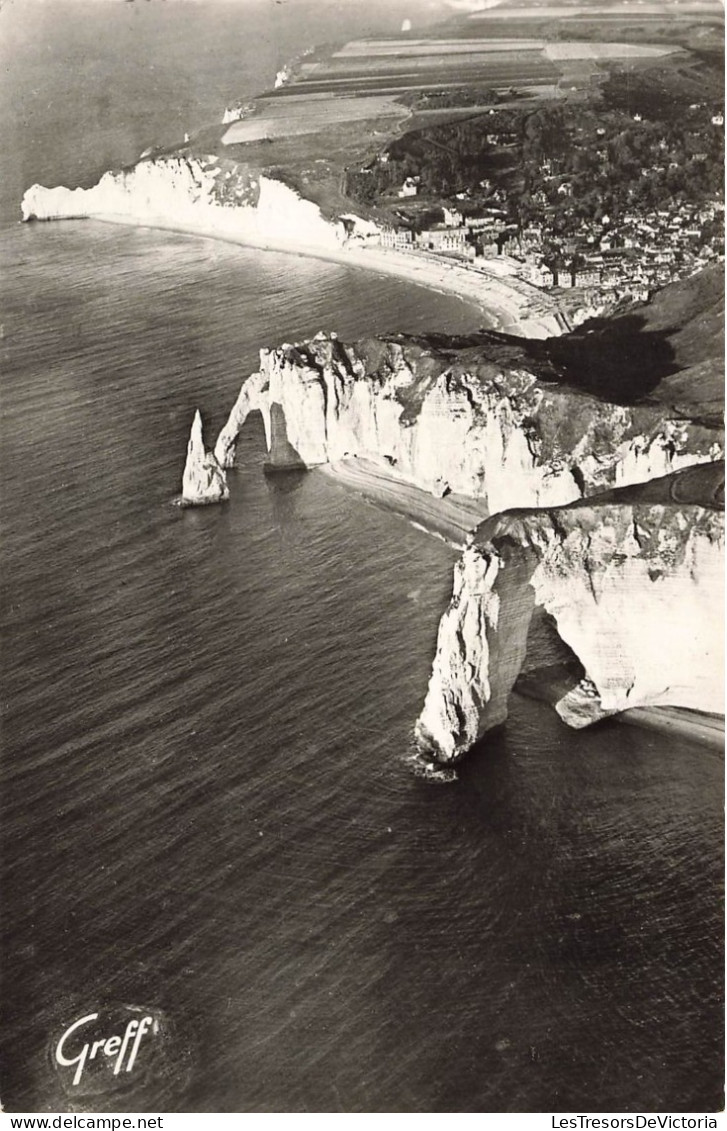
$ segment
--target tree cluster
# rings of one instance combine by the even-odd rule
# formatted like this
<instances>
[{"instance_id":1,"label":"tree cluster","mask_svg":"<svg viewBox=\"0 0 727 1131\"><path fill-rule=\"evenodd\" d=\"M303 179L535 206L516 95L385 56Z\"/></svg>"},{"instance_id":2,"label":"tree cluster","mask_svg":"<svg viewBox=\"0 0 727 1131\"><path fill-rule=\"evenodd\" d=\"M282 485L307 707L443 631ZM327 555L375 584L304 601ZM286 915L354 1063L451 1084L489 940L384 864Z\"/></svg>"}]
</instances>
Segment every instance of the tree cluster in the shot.
<instances>
[{"instance_id":1,"label":"tree cluster","mask_svg":"<svg viewBox=\"0 0 727 1131\"><path fill-rule=\"evenodd\" d=\"M682 116L644 119L617 109L596 113L584 107L547 105L536 110L509 109L407 133L389 144L386 161L377 160L366 170L348 170L345 190L354 198L370 205L395 192L408 177L418 177L422 194L440 200L465 191L473 198L484 198L483 182L505 188L511 220L523 226L548 212L549 228L562 233L585 219L598 222L606 216L614 220L627 209L654 209L681 199L699 202L722 194L724 173L724 131L711 121L713 110L702 106Z\"/></svg>"}]
</instances>

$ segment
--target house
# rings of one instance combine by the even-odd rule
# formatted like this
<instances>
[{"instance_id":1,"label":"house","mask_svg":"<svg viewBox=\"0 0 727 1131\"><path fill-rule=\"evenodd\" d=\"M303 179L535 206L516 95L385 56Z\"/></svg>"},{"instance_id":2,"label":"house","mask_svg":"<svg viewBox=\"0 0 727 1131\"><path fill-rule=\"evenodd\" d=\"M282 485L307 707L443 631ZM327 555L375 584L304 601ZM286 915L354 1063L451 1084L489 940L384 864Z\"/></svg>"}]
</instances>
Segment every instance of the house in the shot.
<instances>
[{"instance_id":1,"label":"house","mask_svg":"<svg viewBox=\"0 0 727 1131\"><path fill-rule=\"evenodd\" d=\"M473 216L468 218L467 223L468 229L472 231L484 231L485 229L494 231L493 224L493 220L492 216Z\"/></svg>"},{"instance_id":2,"label":"house","mask_svg":"<svg viewBox=\"0 0 727 1131\"><path fill-rule=\"evenodd\" d=\"M528 280L535 285L541 287L548 287L554 285L554 275L552 271L543 264L530 264L523 273Z\"/></svg>"},{"instance_id":3,"label":"house","mask_svg":"<svg viewBox=\"0 0 727 1131\"><path fill-rule=\"evenodd\" d=\"M600 282L600 273L595 267L584 267L574 271L573 276L573 287L580 287L597 286Z\"/></svg>"},{"instance_id":4,"label":"house","mask_svg":"<svg viewBox=\"0 0 727 1131\"><path fill-rule=\"evenodd\" d=\"M458 228L463 225L464 219L462 212L455 208L449 208L445 206L443 207L444 219L444 223L447 227L454 228Z\"/></svg>"},{"instance_id":5,"label":"house","mask_svg":"<svg viewBox=\"0 0 727 1131\"><path fill-rule=\"evenodd\" d=\"M536 225L532 224L522 230L522 239L524 243L531 245L539 246L542 242L543 236L543 229L541 225Z\"/></svg>"},{"instance_id":6,"label":"house","mask_svg":"<svg viewBox=\"0 0 727 1131\"><path fill-rule=\"evenodd\" d=\"M601 275L601 282L608 284L614 284L619 282L621 278L621 272L618 266L611 265L604 268Z\"/></svg>"},{"instance_id":7,"label":"house","mask_svg":"<svg viewBox=\"0 0 727 1131\"><path fill-rule=\"evenodd\" d=\"M413 197L417 195L419 190L419 178L412 178L410 177L405 180L401 188L398 192L398 197L401 198Z\"/></svg>"},{"instance_id":8,"label":"house","mask_svg":"<svg viewBox=\"0 0 727 1131\"><path fill-rule=\"evenodd\" d=\"M502 234L500 240L500 254L517 257L521 255L522 249L520 238L516 232L510 230Z\"/></svg>"},{"instance_id":9,"label":"house","mask_svg":"<svg viewBox=\"0 0 727 1131\"><path fill-rule=\"evenodd\" d=\"M572 271L570 266L567 267L561 263L556 265L551 268L551 272L553 281L553 286L563 288L570 288L572 285Z\"/></svg>"}]
</instances>

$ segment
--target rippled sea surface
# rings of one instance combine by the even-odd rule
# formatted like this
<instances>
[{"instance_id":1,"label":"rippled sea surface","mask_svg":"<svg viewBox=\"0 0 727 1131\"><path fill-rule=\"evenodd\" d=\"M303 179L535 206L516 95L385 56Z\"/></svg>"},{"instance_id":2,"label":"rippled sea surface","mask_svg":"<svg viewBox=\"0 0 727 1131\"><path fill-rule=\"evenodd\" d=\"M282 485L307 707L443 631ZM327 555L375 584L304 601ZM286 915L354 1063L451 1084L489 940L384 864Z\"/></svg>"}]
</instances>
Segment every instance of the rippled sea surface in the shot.
<instances>
[{"instance_id":1,"label":"rippled sea surface","mask_svg":"<svg viewBox=\"0 0 727 1131\"><path fill-rule=\"evenodd\" d=\"M265 478L261 422L249 421L228 507L191 511L174 508L193 411L200 406L211 441L262 346L328 329L350 337L373 331L472 328L477 320L464 304L331 264L258 252L168 233L73 223L2 229L2 451L1 455L3 710L2 1099L7 1110L96 1110L101 1100L70 1094L49 1061L50 1036L106 1002L140 1003L169 1017L180 1072L150 1091L102 1101L107 1109L278 1112L700 1111L719 1107L721 1085L721 760L712 752L614 723L577 735L541 705L514 696L508 727L466 762L456 783L437 786L416 776L407 762L412 728L426 688L438 619L449 596L453 552L318 474ZM544 636L531 661L549 654Z\"/></svg>"}]
</instances>

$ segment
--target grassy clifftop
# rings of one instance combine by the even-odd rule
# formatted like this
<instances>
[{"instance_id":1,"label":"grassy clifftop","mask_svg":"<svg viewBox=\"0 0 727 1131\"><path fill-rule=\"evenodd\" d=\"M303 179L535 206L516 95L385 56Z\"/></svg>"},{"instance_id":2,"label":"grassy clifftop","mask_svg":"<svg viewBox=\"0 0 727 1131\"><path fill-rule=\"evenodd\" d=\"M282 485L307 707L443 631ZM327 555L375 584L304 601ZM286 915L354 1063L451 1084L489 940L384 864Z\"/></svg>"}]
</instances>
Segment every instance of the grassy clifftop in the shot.
<instances>
[{"instance_id":1,"label":"grassy clifftop","mask_svg":"<svg viewBox=\"0 0 727 1131\"><path fill-rule=\"evenodd\" d=\"M607 318L590 322L571 335L544 344L544 351L566 379L599 396L606 396L625 403L656 402L673 405L685 416L715 423L722 419L724 388L724 277L721 266L713 266L681 282L666 285L648 304L629 307Z\"/></svg>"}]
</instances>

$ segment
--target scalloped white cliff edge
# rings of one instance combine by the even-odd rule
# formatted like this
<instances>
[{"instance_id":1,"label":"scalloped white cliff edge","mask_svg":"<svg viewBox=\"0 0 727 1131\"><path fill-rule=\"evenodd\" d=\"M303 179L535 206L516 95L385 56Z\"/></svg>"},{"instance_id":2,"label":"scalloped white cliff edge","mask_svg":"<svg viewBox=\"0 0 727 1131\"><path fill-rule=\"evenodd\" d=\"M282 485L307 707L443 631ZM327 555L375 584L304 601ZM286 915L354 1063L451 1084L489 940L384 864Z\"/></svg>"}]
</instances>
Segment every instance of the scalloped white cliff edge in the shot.
<instances>
[{"instance_id":1,"label":"scalloped white cliff edge","mask_svg":"<svg viewBox=\"0 0 727 1131\"><path fill-rule=\"evenodd\" d=\"M230 200L221 203L219 172L213 159L204 162L194 158L179 156L142 161L130 170L104 173L98 184L88 189L48 188L35 184L25 192L21 205L23 221L86 218L125 219L131 222L202 229L221 236L260 244L270 242L322 249L340 249L343 227L324 220L317 205L302 198L285 184L260 174L255 180L248 204Z\"/></svg>"}]
</instances>

